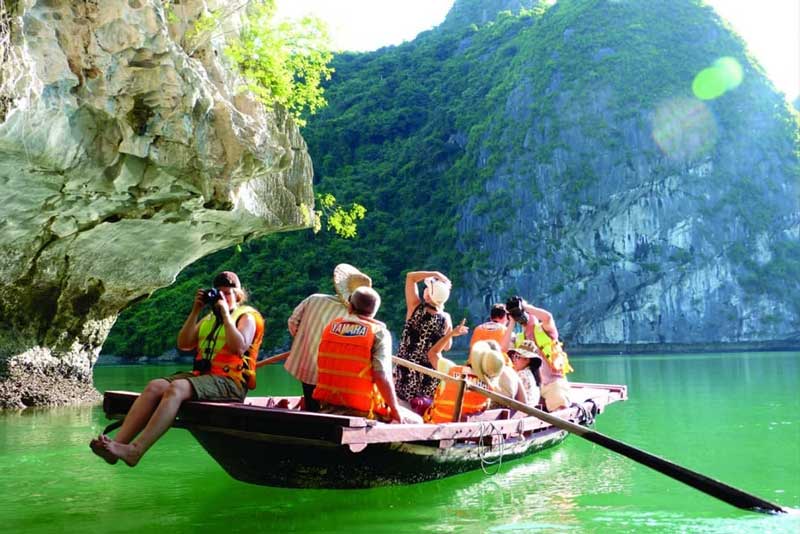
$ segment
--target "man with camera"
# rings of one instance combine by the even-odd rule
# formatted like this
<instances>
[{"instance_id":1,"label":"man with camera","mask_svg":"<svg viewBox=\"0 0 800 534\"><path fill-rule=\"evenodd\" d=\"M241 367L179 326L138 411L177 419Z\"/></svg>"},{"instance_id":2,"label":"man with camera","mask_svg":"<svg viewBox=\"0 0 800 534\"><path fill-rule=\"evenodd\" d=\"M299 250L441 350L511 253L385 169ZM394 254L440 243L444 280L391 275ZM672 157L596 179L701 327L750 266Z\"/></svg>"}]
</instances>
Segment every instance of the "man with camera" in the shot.
<instances>
[{"instance_id":1,"label":"man with camera","mask_svg":"<svg viewBox=\"0 0 800 534\"><path fill-rule=\"evenodd\" d=\"M537 355L542 361L539 371L541 393L548 411L553 411L570 406L570 387L565 375L573 370L569 363L567 355L563 348L554 319L551 313L544 309L532 306L519 296L513 296L507 301L506 306L510 319L502 347L507 351L522 344L522 340L515 344L511 342L516 323L521 325L525 340L532 340L537 350Z\"/></svg>"},{"instance_id":2,"label":"man with camera","mask_svg":"<svg viewBox=\"0 0 800 534\"><path fill-rule=\"evenodd\" d=\"M114 439L102 434L90 442L91 450L111 465L121 459L130 466L135 466L146 452L171 426L182 402L186 400L201 400L223 402L241 402L249 389L255 389L256 361L264 330L264 321L258 311L241 303L247 298L236 273L225 271L215 277L212 289L199 289L196 293L192 308L176 339L178 348L185 351L191 350L196 352L193 370L150 381L131 407ZM200 312L208 305L212 311L200 320Z\"/></svg>"}]
</instances>

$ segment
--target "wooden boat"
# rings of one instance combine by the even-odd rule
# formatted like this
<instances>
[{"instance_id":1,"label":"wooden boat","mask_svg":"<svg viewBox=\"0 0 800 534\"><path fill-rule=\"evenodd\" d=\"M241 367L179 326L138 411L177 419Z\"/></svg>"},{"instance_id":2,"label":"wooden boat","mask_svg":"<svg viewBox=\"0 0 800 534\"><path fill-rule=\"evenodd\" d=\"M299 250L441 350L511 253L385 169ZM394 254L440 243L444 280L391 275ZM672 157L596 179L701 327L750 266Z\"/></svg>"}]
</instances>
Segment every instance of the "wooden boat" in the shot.
<instances>
[{"instance_id":1,"label":"wooden boat","mask_svg":"<svg viewBox=\"0 0 800 534\"><path fill-rule=\"evenodd\" d=\"M524 457L558 444L566 438L567 432L537 418L507 409L493 409L459 422L439 424L386 424L358 417L320 414L278 407L285 404L296 405L300 398L253 397L239 403L184 402L173 426L189 430L211 456L235 479L255 484L280 487L350 489L414 483L441 478L477 469L491 469L500 463ZM608 404L627 399L627 386L572 383L572 399L581 399L572 407L552 414L579 425L590 425ZM104 412L111 419L122 419L138 395L130 392L108 391L104 398Z\"/></svg>"}]
</instances>

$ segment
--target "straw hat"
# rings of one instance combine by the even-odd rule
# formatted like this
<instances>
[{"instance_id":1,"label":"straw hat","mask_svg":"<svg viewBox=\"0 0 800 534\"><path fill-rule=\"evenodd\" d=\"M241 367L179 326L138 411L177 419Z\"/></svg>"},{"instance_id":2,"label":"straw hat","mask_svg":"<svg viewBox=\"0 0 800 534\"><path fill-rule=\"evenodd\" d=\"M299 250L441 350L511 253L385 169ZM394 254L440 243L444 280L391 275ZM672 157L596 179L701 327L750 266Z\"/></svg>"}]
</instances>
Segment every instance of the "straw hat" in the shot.
<instances>
[{"instance_id":1,"label":"straw hat","mask_svg":"<svg viewBox=\"0 0 800 534\"><path fill-rule=\"evenodd\" d=\"M428 297L432 304L438 308L443 308L450 295L450 285L443 281L435 277L429 277L424 280L425 287L428 291Z\"/></svg>"},{"instance_id":2,"label":"straw hat","mask_svg":"<svg viewBox=\"0 0 800 534\"><path fill-rule=\"evenodd\" d=\"M494 389L498 388L498 381L505 364L504 358L502 352L493 348L489 342L485 341L479 341L474 344L470 352L469 358L470 366L480 380L488 384Z\"/></svg>"},{"instance_id":3,"label":"straw hat","mask_svg":"<svg viewBox=\"0 0 800 534\"><path fill-rule=\"evenodd\" d=\"M502 394L514 398L520 386L520 379L518 373L513 369L507 366L505 366L497 378L498 382L494 390Z\"/></svg>"},{"instance_id":4,"label":"straw hat","mask_svg":"<svg viewBox=\"0 0 800 534\"><path fill-rule=\"evenodd\" d=\"M539 357L538 350L535 344L532 340L524 340L520 347L513 347L508 350L509 355L515 353L523 358L532 359Z\"/></svg>"},{"instance_id":5,"label":"straw hat","mask_svg":"<svg viewBox=\"0 0 800 534\"><path fill-rule=\"evenodd\" d=\"M350 264L342 263L336 266L333 273L333 282L335 290L337 294L344 304L347 304L352 293L356 288L363 286L372 287L372 281L370 277L361 272Z\"/></svg>"}]
</instances>

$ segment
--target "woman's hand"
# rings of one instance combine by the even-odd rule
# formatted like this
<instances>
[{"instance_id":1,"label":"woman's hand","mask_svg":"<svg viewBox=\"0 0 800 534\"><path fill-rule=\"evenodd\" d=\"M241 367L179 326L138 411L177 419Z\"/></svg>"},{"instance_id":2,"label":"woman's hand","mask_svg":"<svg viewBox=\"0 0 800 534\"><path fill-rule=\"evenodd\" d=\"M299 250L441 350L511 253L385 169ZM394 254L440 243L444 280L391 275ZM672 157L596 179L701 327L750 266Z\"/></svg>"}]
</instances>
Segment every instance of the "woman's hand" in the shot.
<instances>
[{"instance_id":1,"label":"woman's hand","mask_svg":"<svg viewBox=\"0 0 800 534\"><path fill-rule=\"evenodd\" d=\"M223 296L221 296L212 303L212 307L215 313L221 319L223 319L230 316L230 311L228 303Z\"/></svg>"},{"instance_id":2,"label":"woman's hand","mask_svg":"<svg viewBox=\"0 0 800 534\"><path fill-rule=\"evenodd\" d=\"M442 273L438 271L432 271L431 275L443 282L447 285L448 289L452 289L452 283L450 279Z\"/></svg>"},{"instance_id":3,"label":"woman's hand","mask_svg":"<svg viewBox=\"0 0 800 534\"><path fill-rule=\"evenodd\" d=\"M464 318L460 323L453 328L452 333L452 337L458 337L467 334L470 328L465 326L466 318Z\"/></svg>"}]
</instances>

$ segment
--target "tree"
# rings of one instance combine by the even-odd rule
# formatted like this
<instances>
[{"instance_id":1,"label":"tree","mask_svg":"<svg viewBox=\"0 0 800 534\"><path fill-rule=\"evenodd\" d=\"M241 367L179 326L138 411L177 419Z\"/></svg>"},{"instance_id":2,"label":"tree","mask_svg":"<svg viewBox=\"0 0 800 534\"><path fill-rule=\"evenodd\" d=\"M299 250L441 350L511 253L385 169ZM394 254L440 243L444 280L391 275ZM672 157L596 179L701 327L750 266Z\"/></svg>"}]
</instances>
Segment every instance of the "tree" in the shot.
<instances>
[{"instance_id":1,"label":"tree","mask_svg":"<svg viewBox=\"0 0 800 534\"><path fill-rule=\"evenodd\" d=\"M248 83L248 87L262 103L270 107L276 102L284 106L295 118L300 126L305 126L304 113L313 114L327 103L323 95L322 82L330 79L334 69L328 66L334 55L330 51L330 39L324 23L317 18L308 16L296 21L275 22L274 17L276 9L274 0L257 0L249 6L244 26L238 38L232 40L225 53L237 64Z\"/></svg>"}]
</instances>

